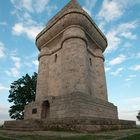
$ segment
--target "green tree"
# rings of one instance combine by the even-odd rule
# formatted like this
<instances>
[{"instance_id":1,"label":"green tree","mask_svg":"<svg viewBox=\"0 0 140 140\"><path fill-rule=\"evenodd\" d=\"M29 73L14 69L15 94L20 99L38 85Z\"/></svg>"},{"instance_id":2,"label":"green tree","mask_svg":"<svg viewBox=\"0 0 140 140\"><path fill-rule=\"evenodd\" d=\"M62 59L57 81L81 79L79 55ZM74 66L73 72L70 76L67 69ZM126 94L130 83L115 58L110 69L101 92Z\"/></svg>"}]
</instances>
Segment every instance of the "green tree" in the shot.
<instances>
[{"instance_id":1,"label":"green tree","mask_svg":"<svg viewBox=\"0 0 140 140\"><path fill-rule=\"evenodd\" d=\"M8 100L11 104L12 103L14 104L10 107L9 114L12 119L16 119L16 120L25 118L24 117L24 106L30 103L30 102L35 100L36 85L37 79L37 73L35 73L31 76L30 76L27 74L21 78L16 81L15 80L12 84L11 82L9 93L10 91L9 97L8 95Z\"/></svg>"},{"instance_id":2,"label":"green tree","mask_svg":"<svg viewBox=\"0 0 140 140\"><path fill-rule=\"evenodd\" d=\"M136 116L139 121L140 121L140 110L137 116Z\"/></svg>"}]
</instances>

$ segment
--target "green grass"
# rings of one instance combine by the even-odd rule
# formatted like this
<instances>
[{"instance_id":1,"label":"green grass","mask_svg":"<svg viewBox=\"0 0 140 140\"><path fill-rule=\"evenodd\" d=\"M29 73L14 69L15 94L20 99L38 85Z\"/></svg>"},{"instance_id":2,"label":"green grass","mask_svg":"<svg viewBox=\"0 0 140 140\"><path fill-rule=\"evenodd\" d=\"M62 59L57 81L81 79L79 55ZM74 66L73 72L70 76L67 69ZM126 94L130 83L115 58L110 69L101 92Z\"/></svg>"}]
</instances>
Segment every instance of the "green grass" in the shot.
<instances>
[{"instance_id":1,"label":"green grass","mask_svg":"<svg viewBox=\"0 0 140 140\"><path fill-rule=\"evenodd\" d=\"M132 129L128 130L124 130L112 131L96 133L82 133L68 132L52 131L48 131L48 133L44 131L38 132L32 132L16 131L5 131L1 130L0 133L0 140L110 140L114 138L118 138L118 139L117 140L140 140L140 129ZM123 137L126 136L126 138L122 138L120 137ZM129 136L130 135L132 136ZM128 136L130 137L127 137Z\"/></svg>"},{"instance_id":2,"label":"green grass","mask_svg":"<svg viewBox=\"0 0 140 140\"><path fill-rule=\"evenodd\" d=\"M89 134L82 136L70 136L66 137L56 136L48 136L32 135L19 135L11 134L13 135L2 134L1 132L0 136L0 140L107 140L113 138L112 136L103 136L89 135Z\"/></svg>"},{"instance_id":3,"label":"green grass","mask_svg":"<svg viewBox=\"0 0 140 140\"><path fill-rule=\"evenodd\" d=\"M30 136L16 136L15 138L15 136L12 138L4 136L5 137L1 136L0 135L0 140L108 140L108 138L112 138L113 137L105 136L100 136L102 137L98 136L94 136L90 135L84 136L79 136L65 137L56 137L42 136L32 136L28 135Z\"/></svg>"},{"instance_id":4,"label":"green grass","mask_svg":"<svg viewBox=\"0 0 140 140\"><path fill-rule=\"evenodd\" d=\"M140 134L134 134L136 135L134 135L123 138L117 140L140 140Z\"/></svg>"}]
</instances>

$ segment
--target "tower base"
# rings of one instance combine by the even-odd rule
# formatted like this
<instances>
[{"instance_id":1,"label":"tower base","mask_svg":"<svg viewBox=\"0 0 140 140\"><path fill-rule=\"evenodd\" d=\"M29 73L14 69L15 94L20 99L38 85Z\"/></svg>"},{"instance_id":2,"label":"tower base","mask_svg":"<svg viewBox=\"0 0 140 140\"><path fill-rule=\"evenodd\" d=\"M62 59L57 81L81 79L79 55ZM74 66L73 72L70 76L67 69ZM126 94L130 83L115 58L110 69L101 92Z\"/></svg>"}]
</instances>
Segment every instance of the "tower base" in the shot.
<instances>
[{"instance_id":1,"label":"tower base","mask_svg":"<svg viewBox=\"0 0 140 140\"><path fill-rule=\"evenodd\" d=\"M25 107L25 114L24 118L25 120L32 119L58 119L71 118L73 119L82 117L89 118L99 118L114 119L118 119L117 107L110 103L104 100L99 99L91 96L89 94L78 92L74 93L76 92L68 94L54 97L50 96L46 97L44 100L40 101L41 100L37 101L31 103Z\"/></svg>"},{"instance_id":2,"label":"tower base","mask_svg":"<svg viewBox=\"0 0 140 140\"><path fill-rule=\"evenodd\" d=\"M90 118L86 118L82 117L84 118L71 119L73 118L57 119L39 120L32 120L14 121L5 121L4 125L4 129L9 130L28 131L32 131L49 130L53 130L58 131L56 130L69 131L87 132L94 132L110 130L128 129L136 128L136 123L135 121L131 121L112 119L108 119Z\"/></svg>"},{"instance_id":3,"label":"tower base","mask_svg":"<svg viewBox=\"0 0 140 140\"><path fill-rule=\"evenodd\" d=\"M30 104L25 107L25 116L24 120L10 121L5 121L4 125L4 129L13 130L67 130L78 131L93 132L105 130L124 129L135 128L136 126L136 122L134 121L119 120L118 117L117 111L117 107L113 105L113 104L103 100L95 98L87 94L79 93L72 93L70 94L64 95L56 97L52 97L50 96L46 97L43 101L38 101L30 103Z\"/></svg>"}]
</instances>

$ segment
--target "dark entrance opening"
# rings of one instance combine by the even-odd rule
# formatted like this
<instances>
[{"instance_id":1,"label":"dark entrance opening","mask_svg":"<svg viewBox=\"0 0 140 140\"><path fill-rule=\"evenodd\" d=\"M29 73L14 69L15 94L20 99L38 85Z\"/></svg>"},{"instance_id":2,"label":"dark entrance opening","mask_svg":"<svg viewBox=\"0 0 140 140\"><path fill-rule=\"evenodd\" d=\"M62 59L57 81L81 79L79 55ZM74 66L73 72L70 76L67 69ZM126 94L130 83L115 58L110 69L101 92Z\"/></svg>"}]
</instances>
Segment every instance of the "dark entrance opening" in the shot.
<instances>
[{"instance_id":1,"label":"dark entrance opening","mask_svg":"<svg viewBox=\"0 0 140 140\"><path fill-rule=\"evenodd\" d=\"M50 103L48 101L44 101L42 104L42 109L41 118L44 119L48 118L50 110Z\"/></svg>"}]
</instances>

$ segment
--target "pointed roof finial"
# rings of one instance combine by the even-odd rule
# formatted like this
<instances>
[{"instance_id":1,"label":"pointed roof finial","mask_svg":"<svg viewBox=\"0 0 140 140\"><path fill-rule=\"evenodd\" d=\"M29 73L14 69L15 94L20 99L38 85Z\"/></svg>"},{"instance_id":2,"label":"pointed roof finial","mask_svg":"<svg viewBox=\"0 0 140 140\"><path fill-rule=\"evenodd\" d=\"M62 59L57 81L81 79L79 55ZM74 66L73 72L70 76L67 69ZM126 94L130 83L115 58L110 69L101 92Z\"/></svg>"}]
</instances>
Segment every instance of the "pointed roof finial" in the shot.
<instances>
[{"instance_id":1,"label":"pointed roof finial","mask_svg":"<svg viewBox=\"0 0 140 140\"><path fill-rule=\"evenodd\" d=\"M48 23L49 24L56 20L58 18L62 15L69 10L73 10L74 9L79 10L83 10L77 1L78 0L70 0L68 4L63 8L62 7L61 11L56 14Z\"/></svg>"},{"instance_id":2,"label":"pointed roof finial","mask_svg":"<svg viewBox=\"0 0 140 140\"><path fill-rule=\"evenodd\" d=\"M77 2L77 0L72 0L69 2Z\"/></svg>"},{"instance_id":3,"label":"pointed roof finial","mask_svg":"<svg viewBox=\"0 0 140 140\"><path fill-rule=\"evenodd\" d=\"M70 1L66 6L66 7L71 8L81 8L78 2L76 1L78 0L70 0Z\"/></svg>"}]
</instances>

